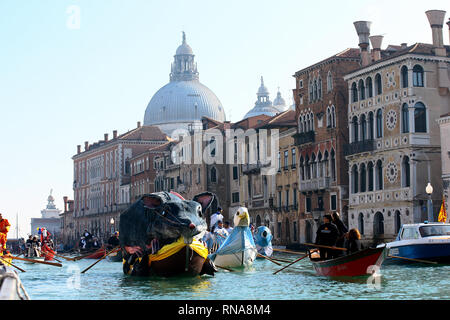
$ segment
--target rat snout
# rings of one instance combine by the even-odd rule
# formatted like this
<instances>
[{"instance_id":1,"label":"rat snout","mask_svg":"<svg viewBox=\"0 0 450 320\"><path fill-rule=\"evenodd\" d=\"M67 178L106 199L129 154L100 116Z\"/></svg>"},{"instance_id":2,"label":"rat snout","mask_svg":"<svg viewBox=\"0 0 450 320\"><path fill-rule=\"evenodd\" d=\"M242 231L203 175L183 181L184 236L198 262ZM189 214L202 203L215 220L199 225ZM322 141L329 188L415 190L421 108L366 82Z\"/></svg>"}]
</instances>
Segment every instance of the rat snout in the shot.
<instances>
[{"instance_id":1,"label":"rat snout","mask_svg":"<svg viewBox=\"0 0 450 320\"><path fill-rule=\"evenodd\" d=\"M189 225L189 229L192 230L194 230L196 227L196 225L192 223Z\"/></svg>"}]
</instances>

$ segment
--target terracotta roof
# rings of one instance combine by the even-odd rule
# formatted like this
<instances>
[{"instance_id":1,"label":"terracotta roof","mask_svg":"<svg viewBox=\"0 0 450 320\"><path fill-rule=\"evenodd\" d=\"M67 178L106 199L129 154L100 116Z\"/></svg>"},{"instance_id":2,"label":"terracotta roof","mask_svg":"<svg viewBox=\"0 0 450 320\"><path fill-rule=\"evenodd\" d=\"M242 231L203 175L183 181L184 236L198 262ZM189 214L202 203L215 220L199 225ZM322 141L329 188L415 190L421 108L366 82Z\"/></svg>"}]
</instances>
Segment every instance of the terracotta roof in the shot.
<instances>
[{"instance_id":1,"label":"terracotta roof","mask_svg":"<svg viewBox=\"0 0 450 320\"><path fill-rule=\"evenodd\" d=\"M232 124L231 128L239 128L246 129L253 128L260 125L262 121L263 122L273 117L264 114L260 114L262 115L259 115L247 118L244 119Z\"/></svg>"},{"instance_id":2,"label":"terracotta roof","mask_svg":"<svg viewBox=\"0 0 450 320\"><path fill-rule=\"evenodd\" d=\"M117 137L117 139L124 140L139 140L160 141L169 141L170 139L167 135L163 133L159 127L155 126L142 126L140 127L132 130Z\"/></svg>"},{"instance_id":3,"label":"terracotta roof","mask_svg":"<svg viewBox=\"0 0 450 320\"><path fill-rule=\"evenodd\" d=\"M314 64L307 67L296 72L296 74L301 73L307 70L312 69L326 62L336 59L360 59L360 49L358 48L347 48L345 50Z\"/></svg>"},{"instance_id":4,"label":"terracotta roof","mask_svg":"<svg viewBox=\"0 0 450 320\"><path fill-rule=\"evenodd\" d=\"M296 119L296 111L294 110L288 110L286 111L281 113L268 119L263 123L257 126L256 128L271 127L295 127L297 126Z\"/></svg>"}]
</instances>

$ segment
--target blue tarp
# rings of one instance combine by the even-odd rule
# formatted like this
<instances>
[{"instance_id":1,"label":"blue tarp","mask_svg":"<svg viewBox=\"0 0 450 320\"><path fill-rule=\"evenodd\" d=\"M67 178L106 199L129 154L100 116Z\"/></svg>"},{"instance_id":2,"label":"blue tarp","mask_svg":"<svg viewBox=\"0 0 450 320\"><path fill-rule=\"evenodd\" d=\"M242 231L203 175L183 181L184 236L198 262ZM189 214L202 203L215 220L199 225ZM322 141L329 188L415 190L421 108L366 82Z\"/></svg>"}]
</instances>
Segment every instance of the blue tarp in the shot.
<instances>
[{"instance_id":1,"label":"blue tarp","mask_svg":"<svg viewBox=\"0 0 450 320\"><path fill-rule=\"evenodd\" d=\"M222 244L216 252L209 255L210 260L215 260L216 255L224 255L233 254L241 252L246 249L251 248L255 248L255 243L250 228L246 227L238 226L233 229L231 233Z\"/></svg>"}]
</instances>

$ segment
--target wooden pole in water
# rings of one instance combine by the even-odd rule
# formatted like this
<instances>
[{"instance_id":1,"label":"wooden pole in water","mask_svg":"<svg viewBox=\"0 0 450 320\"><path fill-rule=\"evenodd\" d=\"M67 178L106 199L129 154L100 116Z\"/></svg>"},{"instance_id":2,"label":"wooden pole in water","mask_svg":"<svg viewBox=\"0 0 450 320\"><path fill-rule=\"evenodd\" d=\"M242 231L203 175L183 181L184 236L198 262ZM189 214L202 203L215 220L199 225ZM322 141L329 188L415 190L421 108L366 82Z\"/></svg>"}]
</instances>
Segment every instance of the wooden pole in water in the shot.
<instances>
[{"instance_id":1,"label":"wooden pole in water","mask_svg":"<svg viewBox=\"0 0 450 320\"><path fill-rule=\"evenodd\" d=\"M257 256L268 260L280 266L281 266L281 264L268 257L263 255L259 253L257 253Z\"/></svg>"},{"instance_id":2,"label":"wooden pole in water","mask_svg":"<svg viewBox=\"0 0 450 320\"><path fill-rule=\"evenodd\" d=\"M287 265L281 269L280 269L272 274L274 274L274 275L290 266L299 261L307 257L310 254L307 254L303 256Z\"/></svg>"},{"instance_id":3,"label":"wooden pole in water","mask_svg":"<svg viewBox=\"0 0 450 320\"><path fill-rule=\"evenodd\" d=\"M304 253L306 252L301 253L301 252L294 251L282 249L273 248L273 251L287 253L302 255L306 254Z\"/></svg>"}]
</instances>

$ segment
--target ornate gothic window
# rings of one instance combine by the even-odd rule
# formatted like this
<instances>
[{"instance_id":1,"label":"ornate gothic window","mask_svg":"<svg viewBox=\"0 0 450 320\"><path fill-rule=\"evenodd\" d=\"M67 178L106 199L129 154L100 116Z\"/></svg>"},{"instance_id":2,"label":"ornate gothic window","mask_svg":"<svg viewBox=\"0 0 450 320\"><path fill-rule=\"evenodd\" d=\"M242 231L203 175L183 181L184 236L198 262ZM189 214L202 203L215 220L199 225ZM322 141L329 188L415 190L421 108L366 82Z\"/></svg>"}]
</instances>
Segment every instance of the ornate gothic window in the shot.
<instances>
[{"instance_id":1,"label":"ornate gothic window","mask_svg":"<svg viewBox=\"0 0 450 320\"><path fill-rule=\"evenodd\" d=\"M352 120L352 124L353 138L353 142L357 142L358 140L358 132L359 128L358 123L358 119L355 115Z\"/></svg>"},{"instance_id":2,"label":"ornate gothic window","mask_svg":"<svg viewBox=\"0 0 450 320\"><path fill-rule=\"evenodd\" d=\"M365 98L365 88L364 81L361 79L358 84L359 98L360 100L364 100Z\"/></svg>"},{"instance_id":3,"label":"ornate gothic window","mask_svg":"<svg viewBox=\"0 0 450 320\"><path fill-rule=\"evenodd\" d=\"M426 133L427 131L426 110L425 106L423 103L419 102L415 104L414 111L415 132Z\"/></svg>"},{"instance_id":4,"label":"ornate gothic window","mask_svg":"<svg viewBox=\"0 0 450 320\"><path fill-rule=\"evenodd\" d=\"M373 97L373 89L372 78L370 77L369 76L366 80L367 97L369 98Z\"/></svg>"},{"instance_id":5,"label":"ornate gothic window","mask_svg":"<svg viewBox=\"0 0 450 320\"><path fill-rule=\"evenodd\" d=\"M402 133L408 133L409 131L409 111L408 106L405 102L402 107Z\"/></svg>"},{"instance_id":6,"label":"ornate gothic window","mask_svg":"<svg viewBox=\"0 0 450 320\"><path fill-rule=\"evenodd\" d=\"M383 235L384 233L384 218L382 213L377 211L374 217L373 228L374 228L373 232L375 236Z\"/></svg>"},{"instance_id":7,"label":"ornate gothic window","mask_svg":"<svg viewBox=\"0 0 450 320\"><path fill-rule=\"evenodd\" d=\"M358 173L358 168L356 164L352 166L352 192L354 193L358 193L358 184L359 180Z\"/></svg>"},{"instance_id":8,"label":"ornate gothic window","mask_svg":"<svg viewBox=\"0 0 450 320\"><path fill-rule=\"evenodd\" d=\"M327 77L327 92L331 92L333 88L333 80L332 76L331 71L329 71Z\"/></svg>"},{"instance_id":9,"label":"ornate gothic window","mask_svg":"<svg viewBox=\"0 0 450 320\"><path fill-rule=\"evenodd\" d=\"M374 189L374 170L373 163L371 162L369 162L367 167L368 175L368 191L373 191Z\"/></svg>"},{"instance_id":10,"label":"ornate gothic window","mask_svg":"<svg viewBox=\"0 0 450 320\"><path fill-rule=\"evenodd\" d=\"M401 80L402 88L407 88L408 86L408 70L406 66L402 66L401 71Z\"/></svg>"},{"instance_id":11,"label":"ornate gothic window","mask_svg":"<svg viewBox=\"0 0 450 320\"><path fill-rule=\"evenodd\" d=\"M382 116L382 109L378 109L376 115L376 122L377 138L381 138L383 134L383 130L382 129L383 125Z\"/></svg>"},{"instance_id":12,"label":"ornate gothic window","mask_svg":"<svg viewBox=\"0 0 450 320\"><path fill-rule=\"evenodd\" d=\"M424 87L424 72L423 68L419 65L415 65L413 68L413 86L416 87Z\"/></svg>"},{"instance_id":13,"label":"ornate gothic window","mask_svg":"<svg viewBox=\"0 0 450 320\"><path fill-rule=\"evenodd\" d=\"M375 91L377 95L383 94L382 93L382 81L381 76L380 74L376 74L375 79Z\"/></svg>"},{"instance_id":14,"label":"ornate gothic window","mask_svg":"<svg viewBox=\"0 0 450 320\"><path fill-rule=\"evenodd\" d=\"M367 128L366 117L363 113L363 115L361 115L361 121L360 119L361 129L361 140L364 141L367 139Z\"/></svg>"},{"instance_id":15,"label":"ornate gothic window","mask_svg":"<svg viewBox=\"0 0 450 320\"><path fill-rule=\"evenodd\" d=\"M352 102L357 102L358 100L358 95L357 86L355 82L353 82L352 85L351 90Z\"/></svg>"},{"instance_id":16,"label":"ornate gothic window","mask_svg":"<svg viewBox=\"0 0 450 320\"><path fill-rule=\"evenodd\" d=\"M364 163L362 165L361 163L360 174L360 191L362 192L366 192L366 176L367 172L366 171L366 167Z\"/></svg>"},{"instance_id":17,"label":"ornate gothic window","mask_svg":"<svg viewBox=\"0 0 450 320\"><path fill-rule=\"evenodd\" d=\"M361 235L365 234L364 233L364 215L363 213L359 213L358 220L358 228L360 232Z\"/></svg>"},{"instance_id":18,"label":"ornate gothic window","mask_svg":"<svg viewBox=\"0 0 450 320\"><path fill-rule=\"evenodd\" d=\"M376 177L376 190L382 190L383 188L383 165L381 160L378 160L376 163L375 173Z\"/></svg>"},{"instance_id":19,"label":"ornate gothic window","mask_svg":"<svg viewBox=\"0 0 450 320\"><path fill-rule=\"evenodd\" d=\"M369 140L373 140L374 138L374 119L373 112L369 112L368 127L368 136Z\"/></svg>"},{"instance_id":20,"label":"ornate gothic window","mask_svg":"<svg viewBox=\"0 0 450 320\"><path fill-rule=\"evenodd\" d=\"M410 164L409 157L405 156L402 161L402 187L410 187Z\"/></svg>"}]
</instances>

